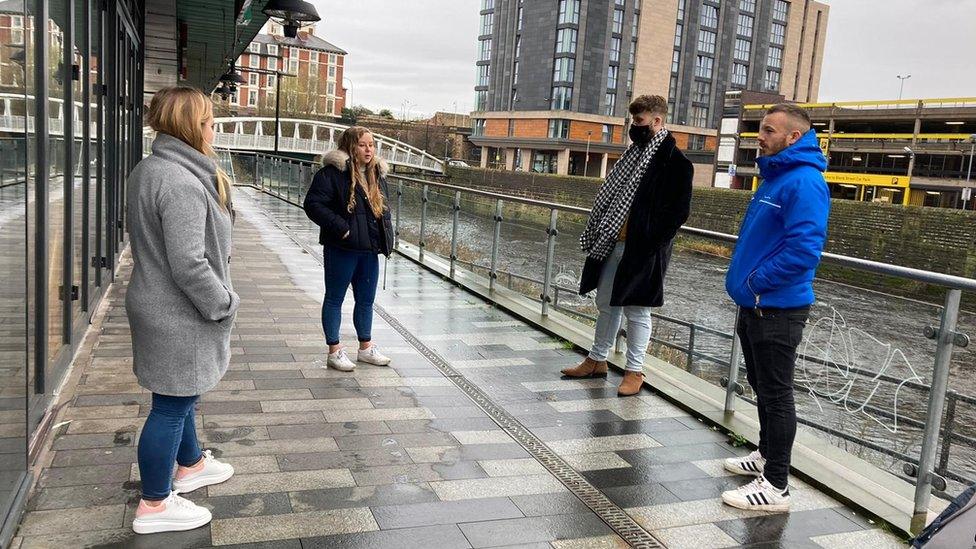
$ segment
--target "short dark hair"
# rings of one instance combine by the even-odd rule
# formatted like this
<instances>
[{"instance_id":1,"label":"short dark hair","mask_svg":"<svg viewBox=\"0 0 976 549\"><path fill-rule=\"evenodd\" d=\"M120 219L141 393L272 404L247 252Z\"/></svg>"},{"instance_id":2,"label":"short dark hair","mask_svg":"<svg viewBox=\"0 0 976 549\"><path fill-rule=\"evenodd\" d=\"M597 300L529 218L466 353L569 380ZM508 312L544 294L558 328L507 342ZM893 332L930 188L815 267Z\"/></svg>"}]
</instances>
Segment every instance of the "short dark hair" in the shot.
<instances>
[{"instance_id":1,"label":"short dark hair","mask_svg":"<svg viewBox=\"0 0 976 549\"><path fill-rule=\"evenodd\" d=\"M812 125L811 119L805 108L793 103L779 103L768 108L765 114L768 115L776 113L783 113L799 124L804 132L808 131Z\"/></svg>"},{"instance_id":2,"label":"short dark hair","mask_svg":"<svg viewBox=\"0 0 976 549\"><path fill-rule=\"evenodd\" d=\"M636 115L646 111L663 116L667 116L668 106L666 99L658 95L642 95L634 99L629 106L629 111L631 115Z\"/></svg>"}]
</instances>

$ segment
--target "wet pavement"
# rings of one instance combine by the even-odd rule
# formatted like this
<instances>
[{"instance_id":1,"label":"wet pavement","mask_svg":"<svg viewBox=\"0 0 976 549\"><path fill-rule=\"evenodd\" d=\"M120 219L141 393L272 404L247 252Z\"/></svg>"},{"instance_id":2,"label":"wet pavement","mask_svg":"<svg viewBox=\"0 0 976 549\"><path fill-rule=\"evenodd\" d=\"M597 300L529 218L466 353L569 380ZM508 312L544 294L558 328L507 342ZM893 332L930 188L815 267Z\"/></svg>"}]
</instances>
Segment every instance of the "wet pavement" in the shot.
<instances>
[{"instance_id":1,"label":"wet pavement","mask_svg":"<svg viewBox=\"0 0 976 549\"><path fill-rule=\"evenodd\" d=\"M375 316L373 339L394 361L390 368L361 365L351 374L323 368L326 349L321 330L322 269L312 245L296 243L315 234L275 199L240 190L232 278L242 301L232 341L234 355L226 378L198 404L198 430L204 446L237 468L232 480L188 494L190 499L213 510L213 523L190 532L137 536L129 529L139 492L136 444L151 396L134 382L122 283L110 290L62 396L57 431L13 547L195 547L232 546L260 548L364 547L626 547L626 543L525 447L462 388L471 385L619 508L666 547L897 547L898 540L836 500L797 479L792 479L793 513L771 514L741 511L722 505L720 492L750 480L725 474L722 459L747 452L675 405L650 392L626 399L616 398L617 373L605 380L561 381L558 370L581 360L581 354L400 257L388 265L388 289L378 293L377 304L394 322ZM355 347L349 295L342 333L348 347ZM127 259L119 277L124 282L132 265Z\"/></svg>"}]
</instances>

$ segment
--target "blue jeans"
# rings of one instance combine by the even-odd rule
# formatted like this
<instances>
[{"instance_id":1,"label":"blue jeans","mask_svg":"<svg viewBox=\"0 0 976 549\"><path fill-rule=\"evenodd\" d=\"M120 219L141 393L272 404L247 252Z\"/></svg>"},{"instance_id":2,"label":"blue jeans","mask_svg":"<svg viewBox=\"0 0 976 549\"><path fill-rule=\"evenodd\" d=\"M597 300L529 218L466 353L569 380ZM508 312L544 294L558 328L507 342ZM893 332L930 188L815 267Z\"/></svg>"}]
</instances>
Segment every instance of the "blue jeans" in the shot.
<instances>
[{"instance_id":1,"label":"blue jeans","mask_svg":"<svg viewBox=\"0 0 976 549\"><path fill-rule=\"evenodd\" d=\"M379 272L379 262L377 253L365 251L352 251L326 246L324 250L325 269L325 286L326 292L322 310L322 323L328 345L336 345L340 343L341 308L349 285L352 285L355 303L353 320L359 342L367 342L371 340L372 317L372 308L375 297Z\"/></svg>"},{"instance_id":2,"label":"blue jeans","mask_svg":"<svg viewBox=\"0 0 976 549\"><path fill-rule=\"evenodd\" d=\"M623 317L627 318L627 361L625 370L635 372L642 372L644 359L651 336L651 307L630 306L614 307L610 305L613 284L617 269L625 248L624 242L618 242L604 264L601 272L596 295L596 302L599 312L596 324L593 346L588 357L597 361L606 361L615 342Z\"/></svg>"},{"instance_id":3,"label":"blue jeans","mask_svg":"<svg viewBox=\"0 0 976 549\"><path fill-rule=\"evenodd\" d=\"M202 456L195 431L194 408L199 396L184 397L170 396L152 393L152 407L144 425L138 444L138 461L141 479L143 499L150 500L162 500L169 496L171 490L174 461L181 466L188 467L198 463Z\"/></svg>"}]
</instances>

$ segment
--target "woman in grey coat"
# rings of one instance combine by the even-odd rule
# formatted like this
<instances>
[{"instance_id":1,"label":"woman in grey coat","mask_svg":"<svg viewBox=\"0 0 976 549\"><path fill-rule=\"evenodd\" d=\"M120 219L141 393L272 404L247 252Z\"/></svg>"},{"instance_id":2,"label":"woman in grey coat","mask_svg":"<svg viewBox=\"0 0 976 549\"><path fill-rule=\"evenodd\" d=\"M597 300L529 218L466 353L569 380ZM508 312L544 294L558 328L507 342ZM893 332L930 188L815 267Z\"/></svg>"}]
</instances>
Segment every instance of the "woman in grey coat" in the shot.
<instances>
[{"instance_id":1,"label":"woman in grey coat","mask_svg":"<svg viewBox=\"0 0 976 549\"><path fill-rule=\"evenodd\" d=\"M231 329L240 300L232 288L229 270L233 216L229 181L214 161L212 103L201 91L185 87L162 89L154 95L148 113L148 123L157 133L151 155L139 162L131 174L127 203L127 221L134 266L125 301L132 339L134 372L140 385L152 392L152 407L139 439L138 458L143 493L132 528L139 534L193 529L211 522L210 511L176 495L230 479L234 468L213 458L209 451L201 452L195 432L194 407L201 394L214 388L229 366ZM178 465L174 480L173 463Z\"/></svg>"}]
</instances>

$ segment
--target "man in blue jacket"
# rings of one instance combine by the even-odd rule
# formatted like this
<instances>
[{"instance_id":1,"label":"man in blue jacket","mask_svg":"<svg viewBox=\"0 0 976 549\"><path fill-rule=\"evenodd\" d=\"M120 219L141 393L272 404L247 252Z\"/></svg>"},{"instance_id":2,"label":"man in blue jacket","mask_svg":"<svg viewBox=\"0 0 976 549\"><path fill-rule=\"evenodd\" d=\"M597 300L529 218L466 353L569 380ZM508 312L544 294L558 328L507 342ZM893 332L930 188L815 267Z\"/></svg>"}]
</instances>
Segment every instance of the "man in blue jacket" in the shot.
<instances>
[{"instance_id":1,"label":"man in blue jacket","mask_svg":"<svg viewBox=\"0 0 976 549\"><path fill-rule=\"evenodd\" d=\"M793 104L779 104L768 109L761 123L759 134L760 155L757 161L763 182L753 196L741 225L738 239L726 278L726 290L740 308L736 331L740 339L749 383L757 396L760 431L759 449L748 456L726 459L725 468L734 473L759 477L743 487L721 494L725 503L741 509L784 512L789 510L788 472L797 423L793 387L796 353L814 296L812 284L825 242L830 202L828 189L823 176L827 164L806 111Z\"/></svg>"}]
</instances>

